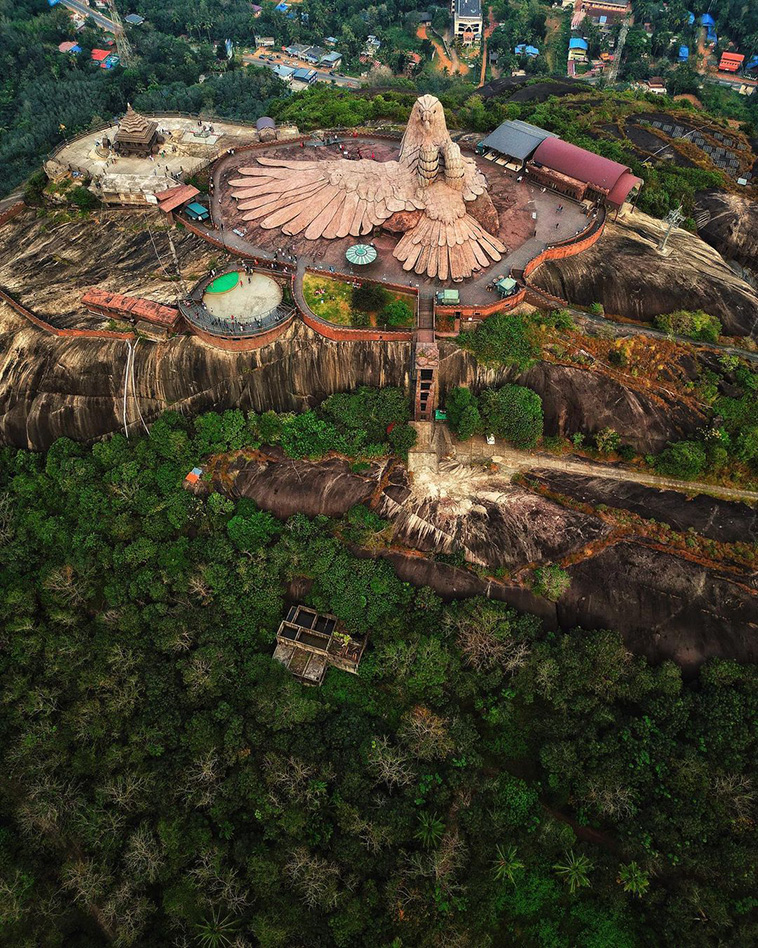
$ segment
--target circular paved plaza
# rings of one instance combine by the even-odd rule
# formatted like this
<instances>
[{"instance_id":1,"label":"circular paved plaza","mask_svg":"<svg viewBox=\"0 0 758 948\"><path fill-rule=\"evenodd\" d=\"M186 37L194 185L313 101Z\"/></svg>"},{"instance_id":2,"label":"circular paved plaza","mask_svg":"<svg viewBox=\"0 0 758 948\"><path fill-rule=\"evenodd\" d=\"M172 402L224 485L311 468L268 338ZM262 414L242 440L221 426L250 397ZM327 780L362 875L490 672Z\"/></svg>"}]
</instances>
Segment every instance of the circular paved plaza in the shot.
<instances>
[{"instance_id":1,"label":"circular paved plaza","mask_svg":"<svg viewBox=\"0 0 758 948\"><path fill-rule=\"evenodd\" d=\"M271 313L282 301L282 288L275 280L263 274L252 272L234 271L222 275L209 284L204 293L202 301L210 317L221 322L251 328L261 325L267 315Z\"/></svg>"}]
</instances>

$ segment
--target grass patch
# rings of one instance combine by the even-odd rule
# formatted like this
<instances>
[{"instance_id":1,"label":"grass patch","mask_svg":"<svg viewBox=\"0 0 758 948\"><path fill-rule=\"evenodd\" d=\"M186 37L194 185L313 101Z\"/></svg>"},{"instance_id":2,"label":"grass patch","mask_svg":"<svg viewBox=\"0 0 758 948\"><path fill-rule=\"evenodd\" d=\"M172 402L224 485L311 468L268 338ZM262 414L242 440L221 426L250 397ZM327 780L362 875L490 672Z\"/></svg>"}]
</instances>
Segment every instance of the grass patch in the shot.
<instances>
[{"instance_id":1,"label":"grass patch","mask_svg":"<svg viewBox=\"0 0 758 948\"><path fill-rule=\"evenodd\" d=\"M376 306L368 306L356 307L354 301L354 283L321 274L305 273L303 280L303 294L307 304L313 312L321 318L333 324L358 328L374 327L386 329L383 314L392 303L403 303L408 307L409 313L406 319L392 324L389 328L394 329L413 328L415 322L416 298L414 294L399 292L381 286L382 298Z\"/></svg>"}]
</instances>

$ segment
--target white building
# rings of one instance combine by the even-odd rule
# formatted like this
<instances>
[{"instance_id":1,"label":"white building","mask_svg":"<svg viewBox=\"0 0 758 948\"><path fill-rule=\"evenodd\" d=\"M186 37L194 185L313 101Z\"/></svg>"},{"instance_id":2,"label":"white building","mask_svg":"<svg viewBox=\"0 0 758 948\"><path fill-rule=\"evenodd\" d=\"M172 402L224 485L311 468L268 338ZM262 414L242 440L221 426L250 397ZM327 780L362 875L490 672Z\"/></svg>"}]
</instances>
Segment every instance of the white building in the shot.
<instances>
[{"instance_id":1,"label":"white building","mask_svg":"<svg viewBox=\"0 0 758 948\"><path fill-rule=\"evenodd\" d=\"M481 0L453 0L454 38L464 45L477 44L481 42L483 26Z\"/></svg>"}]
</instances>

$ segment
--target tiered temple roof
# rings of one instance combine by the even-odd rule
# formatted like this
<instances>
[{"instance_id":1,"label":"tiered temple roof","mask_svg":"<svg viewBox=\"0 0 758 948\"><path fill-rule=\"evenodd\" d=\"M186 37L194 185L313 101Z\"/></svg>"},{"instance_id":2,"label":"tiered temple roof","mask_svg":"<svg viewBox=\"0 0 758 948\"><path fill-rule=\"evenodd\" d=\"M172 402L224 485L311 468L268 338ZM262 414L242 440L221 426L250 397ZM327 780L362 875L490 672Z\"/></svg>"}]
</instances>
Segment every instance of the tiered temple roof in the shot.
<instances>
[{"instance_id":1,"label":"tiered temple roof","mask_svg":"<svg viewBox=\"0 0 758 948\"><path fill-rule=\"evenodd\" d=\"M119 123L116 138L116 143L142 144L146 145L150 143L157 131L157 123L135 112L129 103L126 112Z\"/></svg>"}]
</instances>

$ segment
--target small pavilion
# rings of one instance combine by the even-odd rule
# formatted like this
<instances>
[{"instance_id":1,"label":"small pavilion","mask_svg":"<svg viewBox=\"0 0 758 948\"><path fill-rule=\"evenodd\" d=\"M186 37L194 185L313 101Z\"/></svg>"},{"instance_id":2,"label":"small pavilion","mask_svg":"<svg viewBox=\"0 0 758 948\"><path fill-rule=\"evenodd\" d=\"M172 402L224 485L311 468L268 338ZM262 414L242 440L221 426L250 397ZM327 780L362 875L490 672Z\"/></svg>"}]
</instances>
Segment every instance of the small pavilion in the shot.
<instances>
[{"instance_id":1,"label":"small pavilion","mask_svg":"<svg viewBox=\"0 0 758 948\"><path fill-rule=\"evenodd\" d=\"M132 106L128 104L126 113L119 123L115 138L115 148L119 155L130 156L147 157L152 154L159 143L159 136L156 122L148 119L133 110Z\"/></svg>"}]
</instances>

